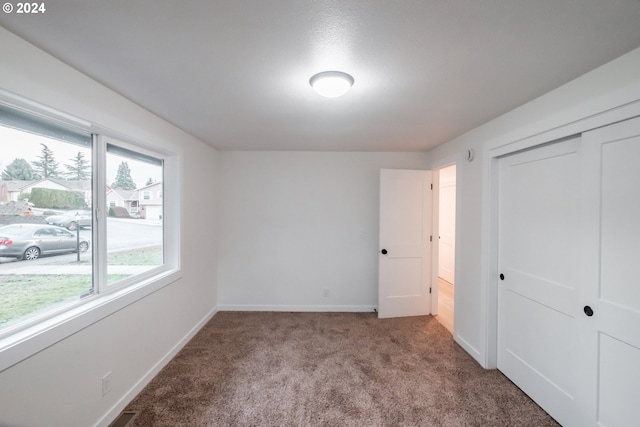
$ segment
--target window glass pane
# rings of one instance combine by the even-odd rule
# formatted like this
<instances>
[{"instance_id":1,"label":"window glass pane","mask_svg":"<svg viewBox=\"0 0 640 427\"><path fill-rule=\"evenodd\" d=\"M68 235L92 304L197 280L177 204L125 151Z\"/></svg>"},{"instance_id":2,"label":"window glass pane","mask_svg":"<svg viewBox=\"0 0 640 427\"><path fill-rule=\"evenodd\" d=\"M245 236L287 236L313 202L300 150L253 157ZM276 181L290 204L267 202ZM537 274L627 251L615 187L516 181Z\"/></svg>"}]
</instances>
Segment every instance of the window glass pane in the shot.
<instances>
[{"instance_id":1,"label":"window glass pane","mask_svg":"<svg viewBox=\"0 0 640 427\"><path fill-rule=\"evenodd\" d=\"M111 285L129 277L140 274L159 266L163 265L163 199L155 196L163 191L163 161L159 159L111 144L107 144L107 154L106 161L108 190L106 196L106 204L109 208L107 222L107 284Z\"/></svg>"},{"instance_id":2,"label":"window glass pane","mask_svg":"<svg viewBox=\"0 0 640 427\"><path fill-rule=\"evenodd\" d=\"M91 236L92 218L92 172L91 135L0 105L0 330L64 305L75 302L93 292Z\"/></svg>"}]
</instances>

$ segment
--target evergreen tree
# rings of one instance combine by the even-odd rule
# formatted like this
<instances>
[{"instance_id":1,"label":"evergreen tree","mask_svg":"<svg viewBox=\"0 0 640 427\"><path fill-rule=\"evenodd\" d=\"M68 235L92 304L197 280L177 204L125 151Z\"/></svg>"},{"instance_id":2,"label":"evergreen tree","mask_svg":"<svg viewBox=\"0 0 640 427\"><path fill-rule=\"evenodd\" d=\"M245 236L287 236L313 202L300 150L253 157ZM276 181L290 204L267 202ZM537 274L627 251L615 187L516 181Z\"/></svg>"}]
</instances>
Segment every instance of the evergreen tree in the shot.
<instances>
[{"instance_id":1,"label":"evergreen tree","mask_svg":"<svg viewBox=\"0 0 640 427\"><path fill-rule=\"evenodd\" d=\"M40 179L38 175L31 166L25 159L20 158L16 158L6 167L2 173L2 180L35 180Z\"/></svg>"},{"instance_id":2,"label":"evergreen tree","mask_svg":"<svg viewBox=\"0 0 640 427\"><path fill-rule=\"evenodd\" d=\"M151 177L149 178L148 179L145 185L146 186L148 186L155 183L156 181L152 178Z\"/></svg>"},{"instance_id":3,"label":"evergreen tree","mask_svg":"<svg viewBox=\"0 0 640 427\"><path fill-rule=\"evenodd\" d=\"M127 162L123 161L119 166L117 172L115 180L111 186L113 188L119 188L127 190L132 190L138 188L131 177L131 172Z\"/></svg>"},{"instance_id":4,"label":"evergreen tree","mask_svg":"<svg viewBox=\"0 0 640 427\"><path fill-rule=\"evenodd\" d=\"M69 160L74 163L65 165L66 170L67 168L66 176L69 180L73 180L77 181L86 180L90 178L90 168L89 161L84 158L84 154L78 151L77 156Z\"/></svg>"},{"instance_id":5,"label":"evergreen tree","mask_svg":"<svg viewBox=\"0 0 640 427\"><path fill-rule=\"evenodd\" d=\"M49 149L47 145L41 143L42 149L41 155L38 157L39 161L32 162L32 164L39 175L43 178L54 178L59 177L60 173L58 169L59 165L55 160L53 152Z\"/></svg>"}]
</instances>

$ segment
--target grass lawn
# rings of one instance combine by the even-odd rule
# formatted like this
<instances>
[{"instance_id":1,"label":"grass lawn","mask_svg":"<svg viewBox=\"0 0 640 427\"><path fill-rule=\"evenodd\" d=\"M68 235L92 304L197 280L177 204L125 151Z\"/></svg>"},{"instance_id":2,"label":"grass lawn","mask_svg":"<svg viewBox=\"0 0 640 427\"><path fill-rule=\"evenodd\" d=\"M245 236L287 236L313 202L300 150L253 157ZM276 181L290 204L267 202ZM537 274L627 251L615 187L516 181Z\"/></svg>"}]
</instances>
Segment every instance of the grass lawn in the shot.
<instances>
[{"instance_id":1,"label":"grass lawn","mask_svg":"<svg viewBox=\"0 0 640 427\"><path fill-rule=\"evenodd\" d=\"M130 250L113 252L107 254L107 265L127 265L150 266L155 266L162 265L163 261L163 257L162 246L155 246Z\"/></svg>"},{"instance_id":2,"label":"grass lawn","mask_svg":"<svg viewBox=\"0 0 640 427\"><path fill-rule=\"evenodd\" d=\"M91 289L91 276L87 275L8 275L4 276L0 275L0 328L11 321L35 314L46 309L51 309L57 305L78 300L82 294ZM127 276L117 275L123 277L113 277L115 281Z\"/></svg>"},{"instance_id":3,"label":"grass lawn","mask_svg":"<svg viewBox=\"0 0 640 427\"><path fill-rule=\"evenodd\" d=\"M91 275L75 274L31 274L3 275L0 264L0 328L21 319L55 307L62 304L78 300L82 294L91 289L92 283ZM108 265L117 265L152 266L163 265L162 246L155 246L111 253L107 257ZM125 274L110 274L107 278L107 283L114 283L129 276Z\"/></svg>"}]
</instances>

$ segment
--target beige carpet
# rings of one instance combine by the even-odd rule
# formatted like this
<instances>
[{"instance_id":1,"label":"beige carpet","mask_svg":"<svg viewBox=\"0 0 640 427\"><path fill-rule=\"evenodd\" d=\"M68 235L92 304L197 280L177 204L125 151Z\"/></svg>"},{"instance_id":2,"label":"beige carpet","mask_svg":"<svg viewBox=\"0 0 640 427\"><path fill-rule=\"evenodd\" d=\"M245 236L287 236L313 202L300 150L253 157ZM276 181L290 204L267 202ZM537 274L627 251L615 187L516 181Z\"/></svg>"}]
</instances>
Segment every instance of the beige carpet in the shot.
<instances>
[{"instance_id":1,"label":"beige carpet","mask_svg":"<svg viewBox=\"0 0 640 427\"><path fill-rule=\"evenodd\" d=\"M141 411L134 426L557 426L550 417L498 371L485 371L452 340L450 333L431 316L380 320L368 313L253 313L222 312L216 315L130 404L126 410Z\"/></svg>"}]
</instances>

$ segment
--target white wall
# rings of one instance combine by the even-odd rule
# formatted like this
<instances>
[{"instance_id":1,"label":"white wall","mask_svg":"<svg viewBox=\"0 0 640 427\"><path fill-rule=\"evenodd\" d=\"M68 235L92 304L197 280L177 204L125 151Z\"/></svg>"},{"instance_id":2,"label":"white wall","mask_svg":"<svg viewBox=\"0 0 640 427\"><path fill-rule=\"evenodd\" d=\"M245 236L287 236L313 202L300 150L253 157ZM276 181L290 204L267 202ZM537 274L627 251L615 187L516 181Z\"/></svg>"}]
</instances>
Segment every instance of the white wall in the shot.
<instances>
[{"instance_id":1,"label":"white wall","mask_svg":"<svg viewBox=\"0 0 640 427\"><path fill-rule=\"evenodd\" d=\"M0 89L17 94L65 113L87 120L149 144L181 150L183 155L182 194L183 211L182 232L183 247L181 279L66 338L0 373L0 425L25 426L86 426L108 423L135 394L149 377L200 323L211 316L217 303L215 227L216 197L213 184L216 178L217 152L187 134L0 28L0 43L2 54L0 65ZM101 377L112 370L112 391L103 399L101 392Z\"/></svg>"},{"instance_id":2,"label":"white wall","mask_svg":"<svg viewBox=\"0 0 640 427\"><path fill-rule=\"evenodd\" d=\"M500 154L553 140L640 114L640 48L628 54L453 140L430 151L432 169L448 164L455 160L457 164L457 203L458 215L456 227L457 240L455 316L455 339L485 367L495 367L495 332L496 290L495 267L492 260L492 221L495 217L492 212L491 187L492 159ZM469 163L464 159L467 148L475 149L475 159Z\"/></svg>"},{"instance_id":3,"label":"white wall","mask_svg":"<svg viewBox=\"0 0 640 427\"><path fill-rule=\"evenodd\" d=\"M279 152L220 152L220 163L219 266L218 273L220 309L272 310L371 311L377 304L379 172L380 168L426 169L428 157L422 153ZM328 297L322 296L325 289L330 293Z\"/></svg>"}]
</instances>

